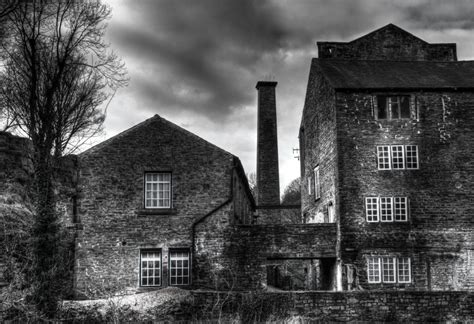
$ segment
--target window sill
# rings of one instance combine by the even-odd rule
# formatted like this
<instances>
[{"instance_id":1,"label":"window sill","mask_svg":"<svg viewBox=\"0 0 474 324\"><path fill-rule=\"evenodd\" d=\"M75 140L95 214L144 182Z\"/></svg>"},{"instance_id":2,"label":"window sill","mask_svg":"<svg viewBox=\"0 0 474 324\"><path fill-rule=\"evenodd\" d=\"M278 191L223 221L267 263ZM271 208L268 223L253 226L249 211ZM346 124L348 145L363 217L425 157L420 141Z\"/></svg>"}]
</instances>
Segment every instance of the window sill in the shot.
<instances>
[{"instance_id":1,"label":"window sill","mask_svg":"<svg viewBox=\"0 0 474 324\"><path fill-rule=\"evenodd\" d=\"M137 215L141 216L154 215L175 215L177 214L177 210L175 208L157 209L146 209L142 208L137 211Z\"/></svg>"}]
</instances>

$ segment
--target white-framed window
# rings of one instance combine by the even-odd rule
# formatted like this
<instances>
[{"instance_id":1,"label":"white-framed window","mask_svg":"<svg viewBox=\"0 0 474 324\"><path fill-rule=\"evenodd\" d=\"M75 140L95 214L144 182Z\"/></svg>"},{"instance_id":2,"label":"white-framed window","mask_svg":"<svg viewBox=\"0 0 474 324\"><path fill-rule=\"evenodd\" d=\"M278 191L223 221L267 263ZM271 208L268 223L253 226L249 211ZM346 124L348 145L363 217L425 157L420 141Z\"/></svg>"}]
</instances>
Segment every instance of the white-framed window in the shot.
<instances>
[{"instance_id":1,"label":"white-framed window","mask_svg":"<svg viewBox=\"0 0 474 324\"><path fill-rule=\"evenodd\" d=\"M408 201L407 197L394 197L394 220L397 221L407 221L408 219Z\"/></svg>"},{"instance_id":2,"label":"white-framed window","mask_svg":"<svg viewBox=\"0 0 474 324\"><path fill-rule=\"evenodd\" d=\"M377 145L377 162L378 170L386 170L419 169L419 164L418 145Z\"/></svg>"},{"instance_id":3,"label":"white-framed window","mask_svg":"<svg viewBox=\"0 0 474 324\"><path fill-rule=\"evenodd\" d=\"M321 186L320 181L320 177L319 166L316 166L314 169L315 189L314 194L315 192L315 200L321 198L321 192L320 188Z\"/></svg>"},{"instance_id":4,"label":"white-framed window","mask_svg":"<svg viewBox=\"0 0 474 324\"><path fill-rule=\"evenodd\" d=\"M403 258L398 258L398 282L403 283L407 283L411 282L411 263L410 258L406 257L401 257Z\"/></svg>"},{"instance_id":5,"label":"white-framed window","mask_svg":"<svg viewBox=\"0 0 474 324\"><path fill-rule=\"evenodd\" d=\"M410 95L377 95L377 119L382 120L408 119L411 117L410 108Z\"/></svg>"},{"instance_id":6,"label":"white-framed window","mask_svg":"<svg viewBox=\"0 0 474 324\"><path fill-rule=\"evenodd\" d=\"M190 285L190 255L188 251L178 250L170 250L169 255L170 264L169 269L169 275L170 285Z\"/></svg>"},{"instance_id":7,"label":"white-framed window","mask_svg":"<svg viewBox=\"0 0 474 324\"><path fill-rule=\"evenodd\" d=\"M312 177L310 176L308 176L307 181L308 182L307 185L308 195L312 195Z\"/></svg>"},{"instance_id":8,"label":"white-framed window","mask_svg":"<svg viewBox=\"0 0 474 324\"><path fill-rule=\"evenodd\" d=\"M393 220L393 210L392 197L380 197L379 201L380 203L380 218L381 222L392 222Z\"/></svg>"},{"instance_id":9,"label":"white-framed window","mask_svg":"<svg viewBox=\"0 0 474 324\"><path fill-rule=\"evenodd\" d=\"M379 207L378 197L367 197L366 200L366 218L368 222L378 222L379 220L378 212L379 208L378 205Z\"/></svg>"},{"instance_id":10,"label":"white-framed window","mask_svg":"<svg viewBox=\"0 0 474 324\"><path fill-rule=\"evenodd\" d=\"M394 222L392 221L401 222L406 222L408 219L408 197L365 197L366 218L367 222Z\"/></svg>"},{"instance_id":11,"label":"white-framed window","mask_svg":"<svg viewBox=\"0 0 474 324\"><path fill-rule=\"evenodd\" d=\"M378 256L367 256L367 277L369 283L411 283L411 259L408 257L379 256Z\"/></svg>"},{"instance_id":12,"label":"white-framed window","mask_svg":"<svg viewBox=\"0 0 474 324\"><path fill-rule=\"evenodd\" d=\"M394 283L396 282L395 275L395 269L396 259L391 257L382 257L382 269L383 269L382 273L383 273L382 277L382 281L386 283Z\"/></svg>"},{"instance_id":13,"label":"white-framed window","mask_svg":"<svg viewBox=\"0 0 474 324\"><path fill-rule=\"evenodd\" d=\"M144 250L140 252L140 285L145 287L150 286L161 286L161 250Z\"/></svg>"},{"instance_id":14,"label":"white-framed window","mask_svg":"<svg viewBox=\"0 0 474 324\"><path fill-rule=\"evenodd\" d=\"M403 169L405 168L404 153L404 146L402 145L393 145L389 148L391 148L392 169Z\"/></svg>"},{"instance_id":15,"label":"white-framed window","mask_svg":"<svg viewBox=\"0 0 474 324\"><path fill-rule=\"evenodd\" d=\"M145 175L145 208L171 208L171 173L167 172L146 172Z\"/></svg>"},{"instance_id":16,"label":"white-framed window","mask_svg":"<svg viewBox=\"0 0 474 324\"><path fill-rule=\"evenodd\" d=\"M418 147L415 145L407 145L405 146L406 150L406 168L409 169L418 169Z\"/></svg>"},{"instance_id":17,"label":"white-framed window","mask_svg":"<svg viewBox=\"0 0 474 324\"><path fill-rule=\"evenodd\" d=\"M377 155L378 169L381 170L389 170L391 169L390 158L390 146L377 146Z\"/></svg>"},{"instance_id":18,"label":"white-framed window","mask_svg":"<svg viewBox=\"0 0 474 324\"><path fill-rule=\"evenodd\" d=\"M367 260L367 264L368 282L371 283L380 283L381 281L380 271L381 267L381 262L379 257L368 257Z\"/></svg>"}]
</instances>

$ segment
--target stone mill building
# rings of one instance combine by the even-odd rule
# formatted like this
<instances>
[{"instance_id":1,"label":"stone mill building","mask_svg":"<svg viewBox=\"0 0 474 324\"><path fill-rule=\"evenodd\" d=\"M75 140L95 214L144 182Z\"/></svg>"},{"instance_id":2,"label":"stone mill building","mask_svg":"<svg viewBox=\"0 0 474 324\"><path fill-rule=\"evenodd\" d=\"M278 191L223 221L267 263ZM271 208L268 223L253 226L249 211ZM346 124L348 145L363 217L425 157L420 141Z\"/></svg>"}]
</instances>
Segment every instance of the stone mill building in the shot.
<instances>
[{"instance_id":1,"label":"stone mill building","mask_svg":"<svg viewBox=\"0 0 474 324\"><path fill-rule=\"evenodd\" d=\"M157 115L76 156L67 157L67 172L62 174L59 196L64 225L74 231L74 288L78 297L96 297L120 291L135 292L174 286L190 289L263 290L269 287L286 290L474 290L474 61L457 61L456 44L430 44L391 24L350 42L318 42L318 58L312 59L300 129L301 206L280 205L277 135L277 82L261 81L257 83L258 128L257 133L257 195L253 198L243 167L237 157ZM0 162L8 169L20 171L0 173L4 181L17 179L19 174L30 172L24 161L29 146L12 135L1 133L0 138ZM11 148L21 141L23 150Z\"/></svg>"}]
</instances>

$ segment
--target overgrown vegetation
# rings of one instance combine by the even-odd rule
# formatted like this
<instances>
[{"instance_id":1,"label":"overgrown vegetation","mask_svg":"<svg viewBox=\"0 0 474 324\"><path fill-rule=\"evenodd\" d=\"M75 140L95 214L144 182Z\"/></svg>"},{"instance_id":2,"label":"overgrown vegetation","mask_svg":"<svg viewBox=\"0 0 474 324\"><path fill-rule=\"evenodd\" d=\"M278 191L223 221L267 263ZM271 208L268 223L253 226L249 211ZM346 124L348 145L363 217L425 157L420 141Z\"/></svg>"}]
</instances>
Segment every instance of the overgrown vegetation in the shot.
<instances>
[{"instance_id":1,"label":"overgrown vegetation","mask_svg":"<svg viewBox=\"0 0 474 324\"><path fill-rule=\"evenodd\" d=\"M12 252L13 260L18 266L14 269L20 272L18 285L13 286L25 297L19 298L24 308L35 310L37 318L54 318L57 312L58 300L64 296L64 275L68 267L64 261L67 242L58 221L54 183L54 169L63 153L73 151L101 129L105 116L105 105L118 87L126 85L127 81L123 64L110 49L103 39L107 21L110 16L110 7L99 0L68 0L48 1L34 0L30 1L1 1L0 6L2 17L1 59L4 67L1 71L0 104L2 123L17 133L28 136L32 143L33 183L31 197L33 218L23 237L28 253Z\"/></svg>"}]
</instances>

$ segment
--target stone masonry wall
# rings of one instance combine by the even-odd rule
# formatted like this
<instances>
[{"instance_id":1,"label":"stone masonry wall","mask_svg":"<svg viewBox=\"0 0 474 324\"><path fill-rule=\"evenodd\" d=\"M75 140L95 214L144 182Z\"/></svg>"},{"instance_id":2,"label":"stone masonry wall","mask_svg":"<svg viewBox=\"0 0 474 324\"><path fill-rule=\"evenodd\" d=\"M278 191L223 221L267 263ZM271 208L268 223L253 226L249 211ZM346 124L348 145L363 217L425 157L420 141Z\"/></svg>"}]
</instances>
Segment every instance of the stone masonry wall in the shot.
<instances>
[{"instance_id":1,"label":"stone masonry wall","mask_svg":"<svg viewBox=\"0 0 474 324\"><path fill-rule=\"evenodd\" d=\"M196 286L228 290L260 289L266 286L266 266L275 260L296 259L334 258L336 233L335 224L303 224L243 225L237 226L229 225L220 215L216 214L196 226L195 257L198 276L194 281ZM210 287L207 278L214 278L214 286Z\"/></svg>"},{"instance_id":2,"label":"stone masonry wall","mask_svg":"<svg viewBox=\"0 0 474 324\"><path fill-rule=\"evenodd\" d=\"M305 136L299 140L304 144L301 148L301 156L304 156L304 165L302 165L301 189L302 209L303 218L305 222L311 222L320 223L328 221L328 208L331 204L337 208L337 202L335 201L337 194L337 173L336 116L334 102L334 91L313 65L310 73L306 97L301 126L302 131L299 136ZM321 199L315 199L315 183L314 168L319 165L319 169L321 186ZM308 194L308 186L312 186L311 195Z\"/></svg>"},{"instance_id":3,"label":"stone masonry wall","mask_svg":"<svg viewBox=\"0 0 474 324\"><path fill-rule=\"evenodd\" d=\"M194 299L192 319L209 319L213 316L224 316L229 315L232 320L238 318L243 322L275 322L295 320L322 322L457 322L469 322L474 320L474 294L465 292L416 292L412 291L336 292L269 292L265 293L257 292L216 292L192 291Z\"/></svg>"},{"instance_id":4,"label":"stone masonry wall","mask_svg":"<svg viewBox=\"0 0 474 324\"><path fill-rule=\"evenodd\" d=\"M473 289L474 269L471 259L474 248L474 200L474 94L465 92L410 92L412 118L401 120L374 120L373 113L376 93L340 93L336 95L337 104L338 149L340 156L338 161L339 178L341 238L341 251L344 263L353 265L357 268L359 283L365 289L420 289L424 290ZM367 284L366 258L371 255L411 257L412 284ZM388 223L370 223L366 222L365 197L394 196L409 197L409 221ZM419 155L419 170L377 170L376 145L408 145L418 145Z\"/></svg>"},{"instance_id":5,"label":"stone masonry wall","mask_svg":"<svg viewBox=\"0 0 474 324\"><path fill-rule=\"evenodd\" d=\"M430 44L391 24L348 43L336 42L318 42L318 57L328 59L370 60L391 60L444 61L457 61L456 44Z\"/></svg>"},{"instance_id":6,"label":"stone masonry wall","mask_svg":"<svg viewBox=\"0 0 474 324\"><path fill-rule=\"evenodd\" d=\"M80 172L79 187L78 218L83 229L78 235L76 250L76 291L89 296L102 296L122 290L136 291L144 288L139 288L139 261L141 249L156 249L162 252L162 287L168 285L168 254L171 249L182 249L191 252L193 223L211 212L231 198L231 181L234 157L226 152L158 116L156 116L79 155ZM144 209L144 172L172 172L172 208L156 210ZM229 220L230 214L219 213L219 217Z\"/></svg>"}]
</instances>

